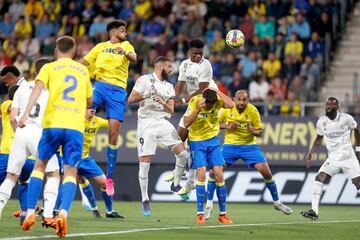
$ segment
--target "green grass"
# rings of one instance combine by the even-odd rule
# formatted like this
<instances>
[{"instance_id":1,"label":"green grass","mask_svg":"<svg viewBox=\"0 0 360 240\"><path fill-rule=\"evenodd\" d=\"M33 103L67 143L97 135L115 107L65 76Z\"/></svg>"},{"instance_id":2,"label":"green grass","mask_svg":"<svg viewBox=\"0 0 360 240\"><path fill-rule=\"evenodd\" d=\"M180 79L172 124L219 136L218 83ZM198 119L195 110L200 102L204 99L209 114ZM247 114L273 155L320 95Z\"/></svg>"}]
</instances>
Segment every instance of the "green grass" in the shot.
<instances>
[{"instance_id":1,"label":"green grass","mask_svg":"<svg viewBox=\"0 0 360 240\"><path fill-rule=\"evenodd\" d=\"M146 240L159 239L173 240L178 239L195 239L199 240L222 239L230 240L235 239L300 239L304 240L311 239L342 239L359 239L360 233L360 208L355 206L321 206L321 214L318 222L312 222L299 216L299 210L308 209L309 205L304 206L298 205L293 205L294 214L287 216L274 210L271 204L228 204L228 212L234 222L235 226L230 227L224 226L217 222L216 214L207 222L204 228L195 224L195 214L196 208L195 203L151 203L152 215L149 219L141 215L139 202L115 202L115 208L126 216L124 220L103 218L99 219L93 218L90 212L83 210L79 202L75 202L70 213L69 224L69 235L77 233L87 233L123 231L129 230L150 228L152 231L145 231L92 236L78 236L73 238L80 239L142 239ZM0 222L0 238L54 235L54 229L42 229L39 219L31 232L21 232L18 220L12 217L11 213L19 208L17 201L10 201L4 210ZM158 228L176 228L165 230L153 230ZM245 224L261 224L270 223L262 225L242 225ZM182 227L192 227L185 229L175 229ZM328 221L345 221L333 223ZM208 228L208 226L219 226L214 228ZM99 200L99 204L103 210L102 204ZM351 223L350 220L359 220ZM284 226L278 223L287 223Z\"/></svg>"}]
</instances>

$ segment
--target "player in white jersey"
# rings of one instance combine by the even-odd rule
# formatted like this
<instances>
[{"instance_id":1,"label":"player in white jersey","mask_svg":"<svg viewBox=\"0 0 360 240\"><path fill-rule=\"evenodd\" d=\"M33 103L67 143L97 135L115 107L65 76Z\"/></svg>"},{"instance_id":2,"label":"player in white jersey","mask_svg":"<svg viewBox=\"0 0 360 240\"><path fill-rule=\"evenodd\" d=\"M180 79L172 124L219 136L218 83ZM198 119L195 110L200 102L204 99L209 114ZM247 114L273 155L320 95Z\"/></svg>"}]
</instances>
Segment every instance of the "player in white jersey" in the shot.
<instances>
[{"instance_id":1,"label":"player in white jersey","mask_svg":"<svg viewBox=\"0 0 360 240\"><path fill-rule=\"evenodd\" d=\"M192 97L202 93L203 90L209 87L217 89L217 86L213 79L213 70L210 62L203 57L204 42L199 39L194 39L189 42L189 47L190 57L181 63L179 69L179 75L177 83L175 87L175 97L179 97L186 87L185 97L180 100L175 100L175 106L186 104ZM191 163L184 163L179 159L177 159L174 171L170 175L166 177L166 181L170 181L175 180L171 186L171 190L177 192L182 198L187 199L187 194L194 188L195 170L189 168L188 178L187 182L183 188L180 187L180 178L175 177L175 174L181 176L183 174L176 174L176 173L184 171L186 164L191 165ZM184 127L183 116L179 122L178 133L181 139L185 142L188 135L188 130Z\"/></svg>"},{"instance_id":2,"label":"player in white jersey","mask_svg":"<svg viewBox=\"0 0 360 240\"><path fill-rule=\"evenodd\" d=\"M345 173L353 183L357 189L358 193L360 193L360 167L359 163L360 159L360 132L357 127L357 123L351 115L337 112L339 108L338 99L331 97L326 100L326 116L321 116L317 123L317 136L309 152L306 157L306 164L309 169L313 153L321 143L324 137L326 146L328 153L328 157L319 170L314 182L312 197L312 208L309 210L300 212L302 216L313 220L317 220L319 215L319 204L322 193L322 189L325 182L341 171ZM356 145L356 154L353 149L351 142L351 130L354 130Z\"/></svg>"},{"instance_id":3,"label":"player in white jersey","mask_svg":"<svg viewBox=\"0 0 360 240\"><path fill-rule=\"evenodd\" d=\"M171 60L165 57L158 57L154 62L155 70L153 74L141 76L137 81L128 99L128 103L130 104L139 102L137 136L138 141L139 175L138 174L142 198L142 210L145 217L150 216L150 207L148 193L148 174L150 166L151 158L155 153L158 144L162 144L170 149L175 154L177 158L185 162L189 161L190 156L172 124L167 120L174 111L174 102L173 98L175 94L174 88L167 80L171 72Z\"/></svg>"},{"instance_id":4,"label":"player in white jersey","mask_svg":"<svg viewBox=\"0 0 360 240\"><path fill-rule=\"evenodd\" d=\"M9 157L7 169L7 176L6 178L0 187L0 213L11 195L11 192L17 181L27 158L31 155L36 157L38 145L42 134L42 120L49 96L47 89L43 91L32 111L28 119L24 128L18 128L17 123L25 110L35 82L28 82L22 77L18 82L19 87L16 92L11 106L10 121L15 133ZM52 213L55 203L60 180L59 171L59 165L56 156L54 155L49 162L46 169L47 175L47 182L44 189L44 217L47 218L52 217ZM34 63L38 71L45 63L50 62L49 60L41 59Z\"/></svg>"}]
</instances>

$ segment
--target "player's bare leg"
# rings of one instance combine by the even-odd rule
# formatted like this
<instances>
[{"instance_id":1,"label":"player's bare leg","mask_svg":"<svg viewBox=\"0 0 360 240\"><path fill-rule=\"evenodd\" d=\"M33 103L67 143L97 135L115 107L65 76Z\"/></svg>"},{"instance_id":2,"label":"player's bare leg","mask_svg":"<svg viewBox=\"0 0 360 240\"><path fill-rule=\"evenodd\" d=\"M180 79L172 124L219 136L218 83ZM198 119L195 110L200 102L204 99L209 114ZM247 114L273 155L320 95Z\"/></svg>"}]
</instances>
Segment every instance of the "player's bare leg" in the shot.
<instances>
[{"instance_id":1,"label":"player's bare leg","mask_svg":"<svg viewBox=\"0 0 360 240\"><path fill-rule=\"evenodd\" d=\"M265 163L258 163L254 165L254 167L263 177L267 188L271 194L273 201L274 207L275 209L280 211L287 215L291 214L293 212L291 208L287 206L280 201L275 180L274 180L269 166L268 163L264 162Z\"/></svg>"},{"instance_id":2,"label":"player's bare leg","mask_svg":"<svg viewBox=\"0 0 360 240\"><path fill-rule=\"evenodd\" d=\"M320 172L315 178L314 187L313 185L312 202L312 206L310 210L306 211L301 211L300 213L303 217L312 219L313 220L317 220L319 215L319 206L320 200L322 193L322 189L325 182L330 180L331 178L332 177L324 172Z\"/></svg>"},{"instance_id":3,"label":"player's bare leg","mask_svg":"<svg viewBox=\"0 0 360 240\"><path fill-rule=\"evenodd\" d=\"M109 196L113 196L114 194L114 186L113 175L116 167L118 146L117 148L118 142L118 138L119 138L121 122L119 120L113 119L109 119L108 141L109 143L107 150L107 170L106 187L106 191Z\"/></svg>"},{"instance_id":4,"label":"player's bare leg","mask_svg":"<svg viewBox=\"0 0 360 240\"><path fill-rule=\"evenodd\" d=\"M150 203L148 195L148 175L150 167L151 157L152 156L142 156L140 157L139 158L139 171L138 175L140 187L142 198L142 212L145 217L149 217L151 215L150 208Z\"/></svg>"}]
</instances>

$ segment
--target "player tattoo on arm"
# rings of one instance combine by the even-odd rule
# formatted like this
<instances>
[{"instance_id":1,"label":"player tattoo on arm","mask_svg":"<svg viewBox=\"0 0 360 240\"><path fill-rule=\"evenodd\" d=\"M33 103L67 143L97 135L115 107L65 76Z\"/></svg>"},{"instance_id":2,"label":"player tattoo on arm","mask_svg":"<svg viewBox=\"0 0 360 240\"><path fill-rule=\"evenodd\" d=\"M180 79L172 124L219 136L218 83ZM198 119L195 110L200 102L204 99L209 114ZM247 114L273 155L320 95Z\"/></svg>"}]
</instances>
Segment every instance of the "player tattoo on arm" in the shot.
<instances>
[{"instance_id":1,"label":"player tattoo on arm","mask_svg":"<svg viewBox=\"0 0 360 240\"><path fill-rule=\"evenodd\" d=\"M310 168L311 164L312 157L312 153L314 153L318 147L318 145L319 147L322 141L323 137L324 136L318 135L317 135L312 145L312 146L305 159L305 163L307 168Z\"/></svg>"}]
</instances>

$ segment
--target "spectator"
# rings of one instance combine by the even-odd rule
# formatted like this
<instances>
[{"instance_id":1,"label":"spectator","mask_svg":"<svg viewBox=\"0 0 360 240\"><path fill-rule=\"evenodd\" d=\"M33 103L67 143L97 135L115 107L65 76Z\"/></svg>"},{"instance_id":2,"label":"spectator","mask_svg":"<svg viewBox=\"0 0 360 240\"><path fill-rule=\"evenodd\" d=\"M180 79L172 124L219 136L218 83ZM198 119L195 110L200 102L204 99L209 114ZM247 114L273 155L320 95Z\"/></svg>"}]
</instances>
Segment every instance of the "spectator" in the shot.
<instances>
[{"instance_id":1,"label":"spectator","mask_svg":"<svg viewBox=\"0 0 360 240\"><path fill-rule=\"evenodd\" d=\"M30 21L29 20L24 18L24 16L20 16L18 20L15 25L15 29L14 29L20 39L22 39L26 33L32 33L33 29Z\"/></svg>"},{"instance_id":2,"label":"spectator","mask_svg":"<svg viewBox=\"0 0 360 240\"><path fill-rule=\"evenodd\" d=\"M308 97L308 90L304 83L303 84L303 80L299 75L295 76L289 88L289 92L290 91L294 92L295 96L295 98L302 102L303 102L307 101Z\"/></svg>"},{"instance_id":3,"label":"spectator","mask_svg":"<svg viewBox=\"0 0 360 240\"><path fill-rule=\"evenodd\" d=\"M150 44L145 41L144 42L144 37L143 33L139 32L136 36L136 37L133 43L133 46L136 52L142 54L138 54L137 58L137 63L134 65L133 66L136 70L137 72L141 72L141 67L145 59L149 54L151 48Z\"/></svg>"},{"instance_id":4,"label":"spectator","mask_svg":"<svg viewBox=\"0 0 360 240\"><path fill-rule=\"evenodd\" d=\"M294 6L296 10L302 14L306 15L310 10L311 9L311 5L310 5L308 0L295 0Z\"/></svg>"},{"instance_id":5,"label":"spectator","mask_svg":"<svg viewBox=\"0 0 360 240\"><path fill-rule=\"evenodd\" d=\"M62 16L60 28L59 29L57 35L58 36L68 35L71 34L71 26L70 22L69 17L68 15L63 15L65 16Z\"/></svg>"},{"instance_id":6,"label":"spectator","mask_svg":"<svg viewBox=\"0 0 360 240\"><path fill-rule=\"evenodd\" d=\"M215 82L219 90L223 93L228 96L230 96L230 92L226 85L219 79L215 79Z\"/></svg>"},{"instance_id":7,"label":"spectator","mask_svg":"<svg viewBox=\"0 0 360 240\"><path fill-rule=\"evenodd\" d=\"M311 56L306 56L305 59L304 63L302 63L300 70L300 76L304 78L306 81L306 87L313 93L315 93L318 89L320 85L320 69L318 65L314 62Z\"/></svg>"},{"instance_id":8,"label":"spectator","mask_svg":"<svg viewBox=\"0 0 360 240\"><path fill-rule=\"evenodd\" d=\"M200 19L204 19L207 13L207 7L205 3L201 0L189 0L188 9L187 7L187 12L194 12L195 16Z\"/></svg>"},{"instance_id":9,"label":"spectator","mask_svg":"<svg viewBox=\"0 0 360 240\"><path fill-rule=\"evenodd\" d=\"M167 52L171 50L171 44L167 39L165 34L162 34L160 37L159 41L154 45L154 49L156 50L158 55L161 56L166 56Z\"/></svg>"},{"instance_id":10,"label":"spectator","mask_svg":"<svg viewBox=\"0 0 360 240\"><path fill-rule=\"evenodd\" d=\"M280 0L271 0L267 7L266 11L267 15L272 22L276 22L281 18L285 16L286 16L286 10L285 5L284 3L279 1Z\"/></svg>"},{"instance_id":11,"label":"spectator","mask_svg":"<svg viewBox=\"0 0 360 240\"><path fill-rule=\"evenodd\" d=\"M9 8L10 5L9 5L8 1L4 0L0 0L0 16L2 16L6 13L8 12Z\"/></svg>"},{"instance_id":12,"label":"spectator","mask_svg":"<svg viewBox=\"0 0 360 240\"><path fill-rule=\"evenodd\" d=\"M280 34L281 34L285 37L285 41L288 41L292 32L292 28L288 23L288 21L286 17L285 17L278 19L278 25L279 25L277 29L277 33Z\"/></svg>"},{"instance_id":13,"label":"spectator","mask_svg":"<svg viewBox=\"0 0 360 240\"><path fill-rule=\"evenodd\" d=\"M261 16L265 16L266 14L266 5L258 0L253 0L251 6L248 8L248 12L252 18L256 20L260 19Z\"/></svg>"},{"instance_id":14,"label":"spectator","mask_svg":"<svg viewBox=\"0 0 360 240\"><path fill-rule=\"evenodd\" d=\"M127 29L127 34L130 35L134 35L139 32L140 32L142 25L141 27L141 23L136 13L134 12L130 17L130 21L128 22Z\"/></svg>"},{"instance_id":15,"label":"spectator","mask_svg":"<svg viewBox=\"0 0 360 240\"><path fill-rule=\"evenodd\" d=\"M2 39L4 39L9 38L15 27L15 23L12 21L11 16L9 13L5 13L5 14L2 21L0 23L0 38Z\"/></svg>"},{"instance_id":16,"label":"spectator","mask_svg":"<svg viewBox=\"0 0 360 240\"><path fill-rule=\"evenodd\" d=\"M117 11L116 6L114 5L112 0L103 0L99 2L100 6L99 10L97 14L101 14L103 17L105 22L109 22L113 20L115 20L115 15L116 17ZM92 22L92 21L93 20L89 21Z\"/></svg>"},{"instance_id":17,"label":"spectator","mask_svg":"<svg viewBox=\"0 0 360 240\"><path fill-rule=\"evenodd\" d=\"M255 52L258 57L261 58L266 58L268 53L268 50L265 44L260 40L259 36L255 35L254 36L251 40L251 41L246 44L248 44L246 48L248 52L252 52L251 51Z\"/></svg>"},{"instance_id":18,"label":"spectator","mask_svg":"<svg viewBox=\"0 0 360 240\"><path fill-rule=\"evenodd\" d=\"M280 113L280 106L278 101L276 101L275 97L273 92L269 91L267 96L266 103L267 114L270 115L279 115Z\"/></svg>"},{"instance_id":19,"label":"spectator","mask_svg":"<svg viewBox=\"0 0 360 240\"><path fill-rule=\"evenodd\" d=\"M299 71L299 67L296 63L296 62L291 55L285 55L285 58L282 64L281 74L280 75L282 79L287 79L289 84L291 83L295 75L297 75Z\"/></svg>"},{"instance_id":20,"label":"spectator","mask_svg":"<svg viewBox=\"0 0 360 240\"><path fill-rule=\"evenodd\" d=\"M77 44L77 52L76 54L78 59L82 58L83 56L87 55L94 46L94 44L89 37L90 36L85 35L85 36L79 38ZM56 39L54 38L52 46L55 47L56 41Z\"/></svg>"},{"instance_id":21,"label":"spectator","mask_svg":"<svg viewBox=\"0 0 360 240\"><path fill-rule=\"evenodd\" d=\"M84 9L80 12L74 1L70 2L69 7L70 10L64 13L65 14L70 16L70 17L78 15L79 16L81 16L82 22L83 24L84 22L85 26L90 26L91 23L99 11L99 7L98 6L94 0L86 0L85 3Z\"/></svg>"},{"instance_id":22,"label":"spectator","mask_svg":"<svg viewBox=\"0 0 360 240\"><path fill-rule=\"evenodd\" d=\"M181 62L180 60L176 58L174 51L171 50L167 52L166 57L167 57L171 60L172 64L172 73L169 77L169 79L168 81L172 83L175 87L176 82L177 82L179 70L179 65L180 67Z\"/></svg>"},{"instance_id":23,"label":"spectator","mask_svg":"<svg viewBox=\"0 0 360 240\"><path fill-rule=\"evenodd\" d=\"M194 12L190 11L192 12L188 12L186 20L184 20L180 28L180 32L184 34L188 39L199 38L201 38L203 35L203 29L201 24L195 16Z\"/></svg>"},{"instance_id":24,"label":"spectator","mask_svg":"<svg viewBox=\"0 0 360 240\"><path fill-rule=\"evenodd\" d=\"M245 56L239 61L237 69L240 71L242 76L246 79L250 79L254 77L257 71L258 67L257 61L256 58L256 53L252 51L250 52L249 52L248 56Z\"/></svg>"},{"instance_id":25,"label":"spectator","mask_svg":"<svg viewBox=\"0 0 360 240\"><path fill-rule=\"evenodd\" d=\"M290 41L286 43L285 48L285 54L291 55L293 58L299 62L303 61L302 60L303 48L303 43L299 41L296 33L292 33L290 37Z\"/></svg>"},{"instance_id":26,"label":"spectator","mask_svg":"<svg viewBox=\"0 0 360 240\"><path fill-rule=\"evenodd\" d=\"M5 51L0 49L0 70L4 68L3 67L7 66L12 64L12 60L8 57Z\"/></svg>"},{"instance_id":27,"label":"spectator","mask_svg":"<svg viewBox=\"0 0 360 240\"><path fill-rule=\"evenodd\" d=\"M32 17L37 20L40 20L45 11L43 6L41 2L37 0L28 0L27 4L25 6L24 13L25 17Z\"/></svg>"},{"instance_id":28,"label":"spectator","mask_svg":"<svg viewBox=\"0 0 360 240\"><path fill-rule=\"evenodd\" d=\"M35 36L41 43L45 41L50 35L55 34L55 25L51 22L49 21L49 17L47 13L44 13L39 23L38 25L37 23L36 29Z\"/></svg>"},{"instance_id":29,"label":"spectator","mask_svg":"<svg viewBox=\"0 0 360 240\"><path fill-rule=\"evenodd\" d=\"M86 30L85 25L80 22L80 20L79 16L73 16L71 19L71 25L70 35L76 39L76 38L84 36L86 34Z\"/></svg>"},{"instance_id":30,"label":"spectator","mask_svg":"<svg viewBox=\"0 0 360 240\"><path fill-rule=\"evenodd\" d=\"M236 0L229 6L230 10L229 8L230 17L233 18L235 18L240 17L242 20L242 18L246 18L246 15L248 11L248 5L246 0ZM250 14L249 17L251 18Z\"/></svg>"},{"instance_id":31,"label":"spectator","mask_svg":"<svg viewBox=\"0 0 360 240\"><path fill-rule=\"evenodd\" d=\"M255 81L251 81L249 85L249 97L251 101L257 101L261 102L265 101L269 90L269 84L260 76L258 76Z\"/></svg>"},{"instance_id":32,"label":"spectator","mask_svg":"<svg viewBox=\"0 0 360 240\"><path fill-rule=\"evenodd\" d=\"M171 13L167 18L166 22L165 23L165 34L167 37L169 41L173 41L176 36L178 35L180 28L181 22L176 18L176 14L175 13Z\"/></svg>"},{"instance_id":33,"label":"spectator","mask_svg":"<svg viewBox=\"0 0 360 240\"><path fill-rule=\"evenodd\" d=\"M135 6L134 7L134 11L138 16L141 19L147 19L152 15L152 11L151 10L152 6L151 1L147 0L138 0Z\"/></svg>"},{"instance_id":34,"label":"spectator","mask_svg":"<svg viewBox=\"0 0 360 240\"><path fill-rule=\"evenodd\" d=\"M314 31L318 32L319 36L323 39L325 39L325 36L328 32L332 38L333 33L332 32L332 26L331 21L327 12L322 12L321 15L320 21L317 21L315 27Z\"/></svg>"},{"instance_id":35,"label":"spectator","mask_svg":"<svg viewBox=\"0 0 360 240\"><path fill-rule=\"evenodd\" d=\"M274 43L270 46L270 51L273 52L278 59L282 60L284 59L285 47L285 42L284 35L279 33L278 33L275 38L275 39Z\"/></svg>"},{"instance_id":36,"label":"spectator","mask_svg":"<svg viewBox=\"0 0 360 240\"><path fill-rule=\"evenodd\" d=\"M119 13L118 18L118 19L122 19L126 21L128 21L129 20L131 15L134 11L134 8L132 4L132 0L126 0L124 4Z\"/></svg>"},{"instance_id":37,"label":"spectator","mask_svg":"<svg viewBox=\"0 0 360 240\"><path fill-rule=\"evenodd\" d=\"M142 70L142 75L149 74L151 74L154 70L154 64L153 66L154 61L158 56L157 52L153 49L151 49L147 57L143 63Z\"/></svg>"},{"instance_id":38,"label":"spectator","mask_svg":"<svg viewBox=\"0 0 360 240\"><path fill-rule=\"evenodd\" d=\"M301 107L298 99L296 99L295 94L293 91L289 91L287 95L287 99L282 105L281 103L280 111L281 115L285 116L298 117L300 116L301 111Z\"/></svg>"},{"instance_id":39,"label":"spectator","mask_svg":"<svg viewBox=\"0 0 360 240\"><path fill-rule=\"evenodd\" d=\"M226 45L225 40L220 31L215 31L214 34L214 40L211 46L211 51L212 53L221 54L223 51Z\"/></svg>"},{"instance_id":40,"label":"spectator","mask_svg":"<svg viewBox=\"0 0 360 240\"><path fill-rule=\"evenodd\" d=\"M49 16L49 18L51 22L55 22L60 16L61 10L61 5L59 1L60 0L46 0L48 1L44 1L44 8L46 12Z\"/></svg>"},{"instance_id":41,"label":"spectator","mask_svg":"<svg viewBox=\"0 0 360 240\"><path fill-rule=\"evenodd\" d=\"M35 60L36 55L40 50L40 43L38 39L32 37L31 33L26 33L22 42L21 41L21 45L20 52L26 56L31 61Z\"/></svg>"},{"instance_id":42,"label":"spectator","mask_svg":"<svg viewBox=\"0 0 360 240\"><path fill-rule=\"evenodd\" d=\"M245 39L252 39L254 35L254 32L255 26L251 18L250 14L246 14L244 20L240 22L239 29L244 33Z\"/></svg>"},{"instance_id":43,"label":"spectator","mask_svg":"<svg viewBox=\"0 0 360 240\"><path fill-rule=\"evenodd\" d=\"M274 38L275 34L275 29L274 25L271 21L267 20L266 16L264 15L265 16L261 16L259 21L255 23L255 32L253 32L261 38L259 39L269 39Z\"/></svg>"},{"instance_id":44,"label":"spectator","mask_svg":"<svg viewBox=\"0 0 360 240\"><path fill-rule=\"evenodd\" d=\"M189 48L188 43L187 43L185 35L180 32L176 37L175 41L172 45L172 49L175 53L176 54L176 58L181 59L185 59Z\"/></svg>"},{"instance_id":45,"label":"spectator","mask_svg":"<svg viewBox=\"0 0 360 240\"><path fill-rule=\"evenodd\" d=\"M173 5L171 11L176 14L177 18L182 19L180 20L185 20L187 15L187 4L186 0L175 0Z\"/></svg>"},{"instance_id":46,"label":"spectator","mask_svg":"<svg viewBox=\"0 0 360 240\"><path fill-rule=\"evenodd\" d=\"M209 59L210 62L213 69L213 77L216 78L220 78L221 76L221 61L219 55L215 54L211 54L208 59Z\"/></svg>"},{"instance_id":47,"label":"spectator","mask_svg":"<svg viewBox=\"0 0 360 240\"><path fill-rule=\"evenodd\" d=\"M269 90L268 91L273 93L274 97L276 101L281 101L284 99L285 99L286 90L286 85L284 84L283 83L281 79L277 77L271 79L271 82L269 86Z\"/></svg>"},{"instance_id":48,"label":"spectator","mask_svg":"<svg viewBox=\"0 0 360 240\"><path fill-rule=\"evenodd\" d=\"M148 19L150 20L145 21L143 32L144 32L144 40L150 44L152 45L156 44L159 40L160 39L160 35L164 32L164 27L161 22L161 18L159 17L152 17Z\"/></svg>"},{"instance_id":49,"label":"spectator","mask_svg":"<svg viewBox=\"0 0 360 240\"><path fill-rule=\"evenodd\" d=\"M309 23L307 22L301 14L297 14L296 17L296 21L292 27L292 31L298 34L300 40L306 43L309 40L311 31Z\"/></svg>"},{"instance_id":50,"label":"spectator","mask_svg":"<svg viewBox=\"0 0 360 240\"><path fill-rule=\"evenodd\" d=\"M15 59L17 54L18 54L18 51L16 42L14 43L11 42L6 49L4 47L4 49L6 52L7 56L13 60Z\"/></svg>"},{"instance_id":51,"label":"spectator","mask_svg":"<svg viewBox=\"0 0 360 240\"><path fill-rule=\"evenodd\" d=\"M264 62L262 66L263 69L268 80L269 79L279 75L281 68L281 63L274 53L270 52L268 55L268 57Z\"/></svg>"},{"instance_id":52,"label":"spectator","mask_svg":"<svg viewBox=\"0 0 360 240\"><path fill-rule=\"evenodd\" d=\"M230 93L233 98L238 90L248 90L248 82L242 78L241 74L238 70L234 71L232 77L232 81L230 85L229 86Z\"/></svg>"},{"instance_id":53,"label":"spectator","mask_svg":"<svg viewBox=\"0 0 360 240\"><path fill-rule=\"evenodd\" d=\"M152 7L152 11L154 16L159 16L165 19L166 18L168 17L171 12L171 4L166 0L156 0L158 1L153 1Z\"/></svg>"},{"instance_id":54,"label":"spectator","mask_svg":"<svg viewBox=\"0 0 360 240\"><path fill-rule=\"evenodd\" d=\"M56 45L56 36L53 34L52 34L43 45L41 49L41 53L43 56L52 57L54 56ZM80 47L80 45L77 46Z\"/></svg>"},{"instance_id":55,"label":"spectator","mask_svg":"<svg viewBox=\"0 0 360 240\"><path fill-rule=\"evenodd\" d=\"M98 14L95 18L93 22L90 26L90 28L88 34L91 38L98 38L100 33L105 32L106 32L106 28L107 24L104 22L103 17L101 14Z\"/></svg>"},{"instance_id":56,"label":"spectator","mask_svg":"<svg viewBox=\"0 0 360 240\"><path fill-rule=\"evenodd\" d=\"M24 14L25 4L20 0L13 0L13 1L9 8L9 12L12 17L12 20L16 22L19 18L21 16Z\"/></svg>"},{"instance_id":57,"label":"spectator","mask_svg":"<svg viewBox=\"0 0 360 240\"><path fill-rule=\"evenodd\" d=\"M325 57L325 45L324 41L319 39L319 36L317 32L313 32L311 36L311 39L307 45L305 53L308 55L309 55L318 63L322 64Z\"/></svg>"},{"instance_id":58,"label":"spectator","mask_svg":"<svg viewBox=\"0 0 360 240\"><path fill-rule=\"evenodd\" d=\"M16 57L16 62L15 60L14 65L19 71L21 76L22 75L25 74L23 73L30 70L30 65L28 61L27 61L25 57L22 53L18 53Z\"/></svg>"},{"instance_id":59,"label":"spectator","mask_svg":"<svg viewBox=\"0 0 360 240\"><path fill-rule=\"evenodd\" d=\"M227 53L224 59L221 63L221 81L227 86L229 86L232 82L232 78L233 74L236 70L236 59L233 53Z\"/></svg>"}]
</instances>

